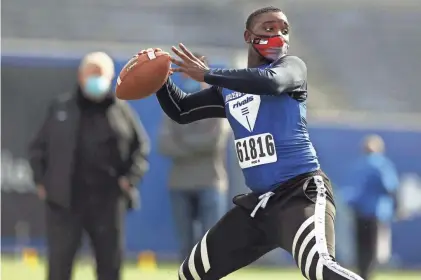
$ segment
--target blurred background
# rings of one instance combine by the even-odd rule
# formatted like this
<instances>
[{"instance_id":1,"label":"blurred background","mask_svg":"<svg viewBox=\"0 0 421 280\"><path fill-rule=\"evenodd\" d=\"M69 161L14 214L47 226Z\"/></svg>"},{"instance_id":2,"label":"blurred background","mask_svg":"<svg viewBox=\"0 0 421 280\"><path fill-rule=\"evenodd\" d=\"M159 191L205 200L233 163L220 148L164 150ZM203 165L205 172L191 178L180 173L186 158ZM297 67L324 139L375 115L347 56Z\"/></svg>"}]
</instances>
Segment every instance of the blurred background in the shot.
<instances>
[{"instance_id":1,"label":"blurred background","mask_svg":"<svg viewBox=\"0 0 421 280\"><path fill-rule=\"evenodd\" d=\"M318 152L322 166L338 190L344 185L347 168L359 157L363 136L373 133L381 135L386 143L386 154L391 158L399 172L401 197L414 214L392 224L392 254L388 262L381 266L376 279L421 279L421 217L417 211L421 198L421 93L419 87L421 68L421 1L412 0L353 0L254 1L250 0L130 0L122 1L100 0L15 0L2 2L1 71L1 227L2 279L44 279L43 256L45 249L45 237L43 205L36 196L26 153L28 143L44 119L48 103L53 97L74 87L81 56L92 51L105 51L114 58L117 74L132 55L148 47L159 47L168 51L170 46L182 42L190 48L207 56L211 65L221 67L246 67L246 47L243 41L244 20L255 9L269 5L279 6L286 12L292 26L290 53L300 56L307 64L309 71L309 107L308 119L311 138ZM176 279L178 246L168 196L168 170L170 162L158 153L156 145L162 112L155 98L151 97L144 100L131 102L151 138L150 169L139 187L141 192L141 208L126 215L126 267L124 279ZM275 251L262 258L255 267L237 274L240 279L301 279L290 256L282 251ZM355 267L355 247L352 213L337 193L338 214L336 225L337 259L346 266ZM246 191L232 145L228 146L227 157L229 180L229 197ZM93 279L92 261L83 250L75 279ZM157 270L153 265L155 257L158 263Z\"/></svg>"}]
</instances>

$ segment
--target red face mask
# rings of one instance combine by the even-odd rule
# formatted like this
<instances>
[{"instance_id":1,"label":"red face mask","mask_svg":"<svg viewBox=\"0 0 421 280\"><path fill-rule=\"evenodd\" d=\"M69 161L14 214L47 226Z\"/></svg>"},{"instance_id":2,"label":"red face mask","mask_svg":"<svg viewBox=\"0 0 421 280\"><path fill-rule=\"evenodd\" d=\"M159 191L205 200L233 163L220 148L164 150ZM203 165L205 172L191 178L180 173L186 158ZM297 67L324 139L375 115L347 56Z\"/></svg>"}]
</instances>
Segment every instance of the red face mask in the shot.
<instances>
[{"instance_id":1,"label":"red face mask","mask_svg":"<svg viewBox=\"0 0 421 280\"><path fill-rule=\"evenodd\" d=\"M285 55L287 53L289 45L289 40L288 35L283 36L279 35L271 36L264 36L254 35L256 36L251 43L256 51L262 56L266 59L270 61L274 61Z\"/></svg>"}]
</instances>

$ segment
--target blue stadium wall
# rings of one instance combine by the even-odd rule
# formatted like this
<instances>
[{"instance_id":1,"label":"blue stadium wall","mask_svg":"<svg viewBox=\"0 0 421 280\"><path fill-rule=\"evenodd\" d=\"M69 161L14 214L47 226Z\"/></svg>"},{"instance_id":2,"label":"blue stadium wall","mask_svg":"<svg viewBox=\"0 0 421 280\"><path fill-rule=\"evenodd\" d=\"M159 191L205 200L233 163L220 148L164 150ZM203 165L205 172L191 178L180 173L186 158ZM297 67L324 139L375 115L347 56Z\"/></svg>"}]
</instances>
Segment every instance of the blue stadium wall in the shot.
<instances>
[{"instance_id":1,"label":"blue stadium wall","mask_svg":"<svg viewBox=\"0 0 421 280\"><path fill-rule=\"evenodd\" d=\"M30 110L40 112L45 110L47 100L51 99L51 94L43 94L42 87L51 87L55 85L57 89L69 89L75 82L78 61L73 59L61 59L2 56L2 137L6 134L12 134L11 140L2 143L2 151L6 149L21 157L25 157L25 146L41 120L31 123L32 117L25 112ZM141 210L127 214L127 225L126 238L127 250L134 253L146 250L152 250L163 256L174 256L178 247L170 208L167 187L167 180L169 161L157 153L157 135L162 116L162 112L155 98L151 97L144 100L130 102L138 114L151 138L152 148L150 159L150 169L139 187L141 191ZM388 155L394 160L401 175L410 173L421 175L421 132L370 130L332 127L326 126L312 127L309 119L311 136L319 155L324 170L331 178L336 186L340 187L344 179L347 168L360 152L360 140L368 133L378 133L384 137L388 147ZM393 223L393 253L395 262L398 266L411 267L421 267L421 242L413 242L420 239L421 229L421 218L414 219ZM230 147L228 154L230 165L231 195L245 191L240 174L235 164L234 153ZM337 223L337 245L342 239L348 247L338 248L338 253L345 259L350 257L346 252L353 249L352 243L346 241L351 237L346 224ZM18 119L14 116L7 117L7 108L11 106L23 106L18 117L22 119L22 130L26 125L31 132L19 131L19 125L9 123ZM2 249L13 247L15 240L13 235L2 222ZM41 228L39 235L32 238L32 246L43 246L44 242ZM40 74L36 81L27 79L30 75L22 75L23 70ZM12 201L20 196L36 201L34 194L13 194ZM349 215L338 213L338 219L350 220ZM116 65L117 73L126 61L118 61ZM2 204L2 216L8 215L7 207ZM64 74L59 77L51 74L64 70ZM20 209L33 205L21 202ZM35 208L40 209L40 202L33 202ZM46 75L52 75L51 79L42 76L44 70ZM30 84L25 88L25 82ZM20 109L14 108L10 112ZM38 92L25 92L33 90ZM20 142L20 138L26 138ZM174 77L176 83L178 78Z\"/></svg>"}]
</instances>

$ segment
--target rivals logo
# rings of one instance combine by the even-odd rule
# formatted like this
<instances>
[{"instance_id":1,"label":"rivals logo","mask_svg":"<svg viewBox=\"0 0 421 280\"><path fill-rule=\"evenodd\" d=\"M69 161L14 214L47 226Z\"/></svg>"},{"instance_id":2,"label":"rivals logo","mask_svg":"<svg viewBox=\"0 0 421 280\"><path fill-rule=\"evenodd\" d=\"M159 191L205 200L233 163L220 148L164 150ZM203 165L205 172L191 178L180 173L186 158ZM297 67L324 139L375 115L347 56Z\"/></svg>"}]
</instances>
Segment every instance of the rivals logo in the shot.
<instances>
[{"instance_id":1,"label":"rivals logo","mask_svg":"<svg viewBox=\"0 0 421 280\"><path fill-rule=\"evenodd\" d=\"M233 106L233 108L237 108L247 104L248 103L253 101L255 99L251 96L248 96L247 99L241 101L237 101Z\"/></svg>"}]
</instances>

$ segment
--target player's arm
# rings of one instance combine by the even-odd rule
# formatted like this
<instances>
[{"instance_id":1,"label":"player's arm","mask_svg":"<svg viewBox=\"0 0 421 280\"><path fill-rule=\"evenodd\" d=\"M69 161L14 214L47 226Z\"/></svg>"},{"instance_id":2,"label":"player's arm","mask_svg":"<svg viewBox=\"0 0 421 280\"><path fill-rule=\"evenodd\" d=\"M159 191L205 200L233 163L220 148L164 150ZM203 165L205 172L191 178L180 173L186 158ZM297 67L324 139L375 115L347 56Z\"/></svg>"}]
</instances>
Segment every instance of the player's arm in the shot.
<instances>
[{"instance_id":1,"label":"player's arm","mask_svg":"<svg viewBox=\"0 0 421 280\"><path fill-rule=\"evenodd\" d=\"M235 69L211 69L207 71L204 77L205 82L209 84L244 93L248 93L260 95L277 95L299 89L306 82L307 76L307 69L305 64L300 58L293 56L286 56L274 63L271 67L264 69L255 68Z\"/></svg>"},{"instance_id":2,"label":"player's arm","mask_svg":"<svg viewBox=\"0 0 421 280\"><path fill-rule=\"evenodd\" d=\"M174 121L181 124L187 124L198 120L210 118L226 118L224 104L220 88L214 86L189 95L180 89L169 79L160 90L156 94L159 102L164 112Z\"/></svg>"}]
</instances>

